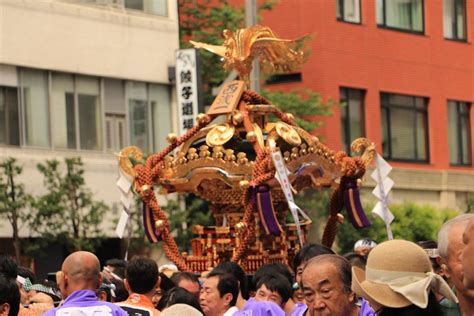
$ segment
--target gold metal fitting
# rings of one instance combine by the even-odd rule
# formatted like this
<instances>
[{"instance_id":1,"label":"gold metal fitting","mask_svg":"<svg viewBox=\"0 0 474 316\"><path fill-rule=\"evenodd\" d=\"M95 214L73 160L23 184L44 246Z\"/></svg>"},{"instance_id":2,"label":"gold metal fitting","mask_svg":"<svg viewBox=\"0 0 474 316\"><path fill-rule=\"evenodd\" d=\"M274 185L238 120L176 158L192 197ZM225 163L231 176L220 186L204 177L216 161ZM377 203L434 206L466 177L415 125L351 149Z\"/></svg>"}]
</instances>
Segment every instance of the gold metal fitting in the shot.
<instances>
[{"instance_id":1,"label":"gold metal fitting","mask_svg":"<svg viewBox=\"0 0 474 316\"><path fill-rule=\"evenodd\" d=\"M295 119L293 114L291 113L286 113L287 116L289 120L294 121L294 119Z\"/></svg>"},{"instance_id":2,"label":"gold metal fitting","mask_svg":"<svg viewBox=\"0 0 474 316\"><path fill-rule=\"evenodd\" d=\"M167 142L171 144L175 143L177 140L177 135L174 133L169 133L166 137Z\"/></svg>"},{"instance_id":3,"label":"gold metal fitting","mask_svg":"<svg viewBox=\"0 0 474 316\"><path fill-rule=\"evenodd\" d=\"M253 131L251 131L247 133L246 136L247 141L251 142L255 142L257 140L257 136L255 132Z\"/></svg>"},{"instance_id":4,"label":"gold metal fitting","mask_svg":"<svg viewBox=\"0 0 474 316\"><path fill-rule=\"evenodd\" d=\"M164 227L164 221L160 219L160 220L155 221L155 228L159 231L161 231Z\"/></svg>"},{"instance_id":5,"label":"gold metal fitting","mask_svg":"<svg viewBox=\"0 0 474 316\"><path fill-rule=\"evenodd\" d=\"M147 184L144 185L140 187L141 192L145 193L143 194L148 194L152 188L152 186Z\"/></svg>"},{"instance_id":6,"label":"gold metal fitting","mask_svg":"<svg viewBox=\"0 0 474 316\"><path fill-rule=\"evenodd\" d=\"M207 115L203 113L199 113L196 117L198 123L202 124L207 122Z\"/></svg>"},{"instance_id":7,"label":"gold metal fitting","mask_svg":"<svg viewBox=\"0 0 474 316\"><path fill-rule=\"evenodd\" d=\"M235 224L235 228L238 230L242 230L244 229L246 225L244 223L240 221L241 222L239 222Z\"/></svg>"},{"instance_id":8,"label":"gold metal fitting","mask_svg":"<svg viewBox=\"0 0 474 316\"><path fill-rule=\"evenodd\" d=\"M243 189L247 189L250 185L249 181L247 180L241 180L239 183L240 188Z\"/></svg>"},{"instance_id":9,"label":"gold metal fitting","mask_svg":"<svg viewBox=\"0 0 474 316\"><path fill-rule=\"evenodd\" d=\"M232 121L233 125L237 126L238 125L242 123L243 119L243 117L241 113L240 112L236 112L236 113L232 115Z\"/></svg>"},{"instance_id":10,"label":"gold metal fitting","mask_svg":"<svg viewBox=\"0 0 474 316\"><path fill-rule=\"evenodd\" d=\"M362 179L357 179L357 185L358 187L362 187L363 183Z\"/></svg>"},{"instance_id":11,"label":"gold metal fitting","mask_svg":"<svg viewBox=\"0 0 474 316\"><path fill-rule=\"evenodd\" d=\"M341 224L344 222L344 216L340 213L338 213L337 216L337 221L340 225Z\"/></svg>"}]
</instances>

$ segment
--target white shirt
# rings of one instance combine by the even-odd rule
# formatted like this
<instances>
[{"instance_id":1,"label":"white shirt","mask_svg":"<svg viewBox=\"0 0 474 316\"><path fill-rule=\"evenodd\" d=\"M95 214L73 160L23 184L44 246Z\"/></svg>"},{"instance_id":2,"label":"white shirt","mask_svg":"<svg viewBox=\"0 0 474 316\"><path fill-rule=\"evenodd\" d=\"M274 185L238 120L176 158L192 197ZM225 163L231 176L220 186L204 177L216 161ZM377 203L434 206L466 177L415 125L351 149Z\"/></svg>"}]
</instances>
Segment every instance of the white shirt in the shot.
<instances>
[{"instance_id":1,"label":"white shirt","mask_svg":"<svg viewBox=\"0 0 474 316\"><path fill-rule=\"evenodd\" d=\"M224 316L233 316L234 314L235 313L240 310L235 306L233 306L227 310L223 315Z\"/></svg>"}]
</instances>

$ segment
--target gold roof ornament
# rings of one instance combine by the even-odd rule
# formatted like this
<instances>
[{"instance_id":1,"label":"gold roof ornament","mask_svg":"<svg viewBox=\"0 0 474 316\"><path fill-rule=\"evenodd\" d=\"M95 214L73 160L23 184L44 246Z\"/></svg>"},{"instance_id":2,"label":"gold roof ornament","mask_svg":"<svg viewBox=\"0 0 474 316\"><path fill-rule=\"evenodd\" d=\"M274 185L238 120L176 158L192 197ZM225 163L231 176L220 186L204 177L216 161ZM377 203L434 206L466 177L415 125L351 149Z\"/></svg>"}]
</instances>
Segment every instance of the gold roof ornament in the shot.
<instances>
[{"instance_id":1,"label":"gold roof ornament","mask_svg":"<svg viewBox=\"0 0 474 316\"><path fill-rule=\"evenodd\" d=\"M252 61L257 58L261 61L272 66L277 71L282 71L286 72L294 70L302 65L306 56L303 51L296 49L306 37L293 40L281 39L268 27L257 25L248 28L239 29L234 32L225 29L223 33L224 41L223 45L214 45L192 41L189 42L195 47L204 49L220 56L224 59L224 68L229 71L236 69L242 79L249 85L249 76L252 69Z\"/></svg>"},{"instance_id":2,"label":"gold roof ornament","mask_svg":"<svg viewBox=\"0 0 474 316\"><path fill-rule=\"evenodd\" d=\"M375 151L374 143L362 138L353 142L353 150L360 152L361 156L349 157L344 151L335 152L320 142L318 138L296 125L292 114L282 112L257 93L246 89L243 81L233 81L224 85L207 114L200 114L196 125L180 136L168 135L169 146L159 152L148 156L145 162L135 148L124 148L120 157L120 166L124 172L134 176L134 189L144 202L143 210L150 219L145 231L153 242L161 240L167 256L182 270L205 271L224 260L230 259L243 265L248 272L253 272L265 263L274 262L288 263L300 248L311 222L309 217L295 205L292 196L306 189L319 189L330 188L334 190L330 207L330 214L323 237L323 243L330 247L334 241L336 228L343 218L340 213L344 206L347 210L347 218L358 228L368 225L359 199L358 188L367 166L373 159ZM224 57L226 69L237 69L243 77L248 78L252 59L258 57L271 63L276 67L285 69L302 61L303 53L293 49L294 41L278 39L268 27L256 26L248 29L224 32L225 42L223 46L214 46L201 43L194 43L196 47L203 47ZM192 229L196 236L191 243L191 254L179 253L166 215L159 205L153 190L157 186L161 187L160 192L193 193L209 202L209 207L215 219L215 226L207 227L197 225ZM216 116L222 116L226 122L209 125ZM278 122L270 122L267 117L271 114L277 118ZM294 220L287 223L287 216L290 212Z\"/></svg>"}]
</instances>

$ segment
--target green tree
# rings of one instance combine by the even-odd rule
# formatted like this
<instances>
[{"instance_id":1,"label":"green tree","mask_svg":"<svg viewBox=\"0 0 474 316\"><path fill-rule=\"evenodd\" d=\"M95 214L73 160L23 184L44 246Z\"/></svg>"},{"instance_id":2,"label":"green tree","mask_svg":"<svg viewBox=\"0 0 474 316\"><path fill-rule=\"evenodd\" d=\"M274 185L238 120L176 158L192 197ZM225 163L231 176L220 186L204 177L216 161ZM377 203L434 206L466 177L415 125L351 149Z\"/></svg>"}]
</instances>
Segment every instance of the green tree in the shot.
<instances>
[{"instance_id":1,"label":"green tree","mask_svg":"<svg viewBox=\"0 0 474 316\"><path fill-rule=\"evenodd\" d=\"M37 211L31 219L31 230L40 236L46 242L58 242L65 245L72 250L93 250L98 244L102 236L99 226L108 207L101 201L94 200L92 192L85 185L83 164L80 158L65 158L65 172L61 172L60 162L56 160L49 160L42 164L38 164L37 168L44 177L44 185L48 192L37 198L33 205Z\"/></svg>"},{"instance_id":2,"label":"green tree","mask_svg":"<svg viewBox=\"0 0 474 316\"><path fill-rule=\"evenodd\" d=\"M22 172L22 168L16 162L16 158L8 158L0 163L0 218L4 218L8 220L12 228L13 245L17 262L20 262L20 256L22 253L19 232L23 224L27 223L28 217L27 208L31 201L31 196L25 192L23 184L18 182L18 177Z\"/></svg>"},{"instance_id":3,"label":"green tree","mask_svg":"<svg viewBox=\"0 0 474 316\"><path fill-rule=\"evenodd\" d=\"M295 117L296 123L302 128L309 132L310 132L319 126L319 122L315 121L315 116L327 116L331 115L330 108L334 105L334 101L330 100L326 102L322 101L320 94L310 89L304 88L296 88L287 92L281 91L277 91L262 89L262 95L269 100L282 111L292 113Z\"/></svg>"},{"instance_id":4,"label":"green tree","mask_svg":"<svg viewBox=\"0 0 474 316\"><path fill-rule=\"evenodd\" d=\"M414 242L426 240L437 240L437 233L441 226L445 221L458 215L458 211L447 209L438 209L434 206L411 203L406 203L402 204L394 204L390 205L390 209L395 218L391 225L394 238L409 240ZM342 225L338 227L337 242L341 253L352 251L354 243L358 240L364 238L370 238L379 243L383 241L387 240L387 236L385 224L381 219L370 214L367 215L372 224L369 228L358 230L354 229L350 223L346 220ZM366 213L373 208L369 205L365 205Z\"/></svg>"}]
</instances>

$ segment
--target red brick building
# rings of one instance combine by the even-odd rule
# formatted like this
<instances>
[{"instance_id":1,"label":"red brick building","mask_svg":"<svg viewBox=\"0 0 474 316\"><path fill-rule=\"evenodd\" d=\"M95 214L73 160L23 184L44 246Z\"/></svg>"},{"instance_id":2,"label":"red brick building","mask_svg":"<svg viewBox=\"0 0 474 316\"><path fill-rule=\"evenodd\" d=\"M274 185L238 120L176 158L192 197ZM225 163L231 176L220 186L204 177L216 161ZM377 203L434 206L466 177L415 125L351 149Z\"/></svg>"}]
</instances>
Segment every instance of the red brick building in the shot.
<instances>
[{"instance_id":1,"label":"red brick building","mask_svg":"<svg viewBox=\"0 0 474 316\"><path fill-rule=\"evenodd\" d=\"M391 176L395 182L393 200L399 202L406 200L429 203L464 210L474 193L473 140L472 123L474 119L472 104L474 97L474 49L472 44L474 32L474 0L281 0L274 10L264 13L262 24L270 26L279 36L286 38L296 38L306 34L314 34L311 43L312 54L300 73L277 77L277 83L271 84L276 88L308 87L321 93L323 98L343 101L347 106L334 106L332 117L322 118L325 124L318 132L331 148L347 150L348 141L363 135L375 142L377 149L394 166ZM367 185L373 185L368 178Z\"/></svg>"}]
</instances>

